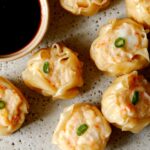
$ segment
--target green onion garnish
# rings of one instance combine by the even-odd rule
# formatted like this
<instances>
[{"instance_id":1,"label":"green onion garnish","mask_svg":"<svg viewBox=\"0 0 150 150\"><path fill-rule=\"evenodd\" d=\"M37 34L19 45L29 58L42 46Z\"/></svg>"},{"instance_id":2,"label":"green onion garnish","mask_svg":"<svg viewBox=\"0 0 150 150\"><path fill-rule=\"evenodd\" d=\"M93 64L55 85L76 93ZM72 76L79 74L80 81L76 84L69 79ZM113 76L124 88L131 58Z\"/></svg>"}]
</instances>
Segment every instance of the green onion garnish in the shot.
<instances>
[{"instance_id":1,"label":"green onion garnish","mask_svg":"<svg viewBox=\"0 0 150 150\"><path fill-rule=\"evenodd\" d=\"M135 105L138 103L139 99L139 92L137 91L135 91L132 98L132 104Z\"/></svg>"},{"instance_id":2,"label":"green onion garnish","mask_svg":"<svg viewBox=\"0 0 150 150\"><path fill-rule=\"evenodd\" d=\"M115 46L118 48L124 47L125 46L125 42L126 42L124 38L120 37L116 39L115 42Z\"/></svg>"},{"instance_id":3,"label":"green onion garnish","mask_svg":"<svg viewBox=\"0 0 150 150\"><path fill-rule=\"evenodd\" d=\"M49 64L49 62L45 62L43 66L43 69L44 73L49 73L50 69Z\"/></svg>"},{"instance_id":4,"label":"green onion garnish","mask_svg":"<svg viewBox=\"0 0 150 150\"><path fill-rule=\"evenodd\" d=\"M4 101L0 100L0 109L3 109L5 106L6 105Z\"/></svg>"},{"instance_id":5,"label":"green onion garnish","mask_svg":"<svg viewBox=\"0 0 150 150\"><path fill-rule=\"evenodd\" d=\"M88 129L88 125L87 124L83 124L79 126L76 133L77 133L78 136L80 136L84 134L87 130Z\"/></svg>"}]
</instances>

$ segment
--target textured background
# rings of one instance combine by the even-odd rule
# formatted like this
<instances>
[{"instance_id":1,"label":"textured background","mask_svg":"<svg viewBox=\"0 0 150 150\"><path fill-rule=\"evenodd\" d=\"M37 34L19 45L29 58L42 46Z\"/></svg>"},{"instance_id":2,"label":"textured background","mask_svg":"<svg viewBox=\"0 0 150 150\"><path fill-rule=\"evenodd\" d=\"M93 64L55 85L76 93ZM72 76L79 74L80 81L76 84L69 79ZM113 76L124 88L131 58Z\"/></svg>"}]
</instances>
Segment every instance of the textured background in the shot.
<instances>
[{"instance_id":1,"label":"textured background","mask_svg":"<svg viewBox=\"0 0 150 150\"><path fill-rule=\"evenodd\" d=\"M48 47L53 43L62 41L69 47L75 51L78 51L80 59L84 62L84 75L85 83L81 91L80 95L76 98L72 100L68 101L52 101L48 98L43 97L28 89L23 83L21 77L21 73L24 69L26 65L28 59L30 58L31 54L24 57L15 61L0 63L0 75L6 77L12 81L16 85L20 88L28 100L30 104L30 112L23 127L19 131L12 135L8 137L0 137L0 150L59 150L56 146L51 144L51 138L55 127L58 122L59 116L62 111L65 107L77 102L88 102L96 104L100 103L102 93L107 87L111 82L112 79L108 77L103 75L100 71L97 70L93 62L90 60L89 53L90 46L92 42L97 36L98 31L100 26L101 26L113 18L118 18L126 16L125 9L124 0L114 0L109 8L91 17L74 16L62 9L59 4L58 0L51 0L50 4L51 12L51 22L47 33L45 37L41 43L34 51L35 51L43 47ZM126 132L122 132L114 127L113 132L107 147L107 150L150 150L150 126L145 129L139 134L134 135L130 133Z\"/></svg>"}]
</instances>

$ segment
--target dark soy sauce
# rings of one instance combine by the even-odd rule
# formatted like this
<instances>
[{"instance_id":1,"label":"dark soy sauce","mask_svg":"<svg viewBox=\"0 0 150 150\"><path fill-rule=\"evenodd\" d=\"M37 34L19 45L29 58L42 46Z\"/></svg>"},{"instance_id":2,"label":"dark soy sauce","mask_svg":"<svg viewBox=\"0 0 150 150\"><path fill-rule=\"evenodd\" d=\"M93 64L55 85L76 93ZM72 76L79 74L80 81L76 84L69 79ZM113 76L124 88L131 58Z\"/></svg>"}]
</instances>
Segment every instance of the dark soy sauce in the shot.
<instances>
[{"instance_id":1,"label":"dark soy sauce","mask_svg":"<svg viewBox=\"0 0 150 150\"><path fill-rule=\"evenodd\" d=\"M17 51L24 47L33 39L37 32L40 25L41 19L41 11L40 4L38 0L0 0L0 55L4 55L12 53Z\"/></svg>"}]
</instances>

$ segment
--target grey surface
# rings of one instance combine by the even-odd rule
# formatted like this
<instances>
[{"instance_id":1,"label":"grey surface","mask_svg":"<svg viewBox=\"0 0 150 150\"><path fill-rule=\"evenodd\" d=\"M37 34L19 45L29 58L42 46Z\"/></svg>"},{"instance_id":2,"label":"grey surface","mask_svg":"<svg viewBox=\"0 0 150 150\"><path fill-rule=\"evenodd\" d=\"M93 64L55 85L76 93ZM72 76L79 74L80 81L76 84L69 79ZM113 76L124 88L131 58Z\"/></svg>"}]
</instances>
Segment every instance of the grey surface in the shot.
<instances>
[{"instance_id":1,"label":"grey surface","mask_svg":"<svg viewBox=\"0 0 150 150\"><path fill-rule=\"evenodd\" d=\"M51 139L53 131L58 121L60 113L65 107L77 102L88 102L96 104L99 104L101 97L102 93L107 87L110 83L112 79L108 77L103 75L100 71L97 70L94 64L90 59L89 54L89 49L92 42L96 37L100 26L104 24L109 20L113 18L119 18L125 16L125 6L123 0L117 0L113 1L111 5L108 9L98 13L97 15L90 17L73 16L61 8L59 4L58 0L51 0L51 23L48 30L47 34L43 41L35 50L35 51L43 47L49 46L53 43L63 41L69 47L75 51L78 51L80 59L84 62L84 74L85 84L81 90L80 95L74 99L69 101L52 101L48 98L46 98L28 89L23 83L21 77L21 73L24 69L26 65L27 60L30 58L31 54L15 61L0 63L0 75L6 77L12 81L16 85L20 88L28 100L30 104L30 113L27 117L26 121L23 127L19 131L12 135L8 137L0 137L0 150L59 150L56 146L51 144ZM107 150L150 150L150 126L145 129L139 134L135 135L127 132L122 132L114 127L113 132L107 147Z\"/></svg>"}]
</instances>

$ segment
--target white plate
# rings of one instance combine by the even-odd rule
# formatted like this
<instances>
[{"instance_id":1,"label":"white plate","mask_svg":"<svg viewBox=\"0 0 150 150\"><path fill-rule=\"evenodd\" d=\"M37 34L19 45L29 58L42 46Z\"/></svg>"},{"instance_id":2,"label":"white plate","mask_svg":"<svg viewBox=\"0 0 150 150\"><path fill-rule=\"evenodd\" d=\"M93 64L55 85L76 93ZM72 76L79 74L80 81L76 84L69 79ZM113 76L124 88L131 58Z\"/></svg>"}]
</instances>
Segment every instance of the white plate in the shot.
<instances>
[{"instance_id":1,"label":"white plate","mask_svg":"<svg viewBox=\"0 0 150 150\"><path fill-rule=\"evenodd\" d=\"M27 117L26 123L24 125L19 131L12 135L8 137L0 137L0 150L59 150L56 146L51 144L51 138L55 127L58 122L59 116L63 109L73 103L86 101L87 102L95 103L99 103L101 98L102 92L107 88L110 83L112 79L108 77L103 75L100 71L98 71L94 64L90 59L89 54L89 49L92 42L96 37L100 26L108 22L109 19L115 18L126 17L125 9L124 0L117 0L113 1L111 5L108 9L98 13L96 16L88 17L74 16L62 9L59 4L58 0L51 0L51 24L47 33L46 37L36 50L40 49L41 47L45 47L49 46L53 43L63 41L66 45L79 53L79 57L84 63L84 72L85 84L81 90L81 94L76 98L70 101L56 101L54 102L49 99L37 94L26 87L23 83L21 77L21 73L24 69L26 65L27 60L30 58L31 54L25 57L15 61L10 62L0 63L0 75L6 77L12 81L16 85L20 88L28 99L30 104L30 113ZM135 135L127 132L123 132L113 127L113 132L107 147L107 150L150 150L150 127L148 127L140 133Z\"/></svg>"}]
</instances>

